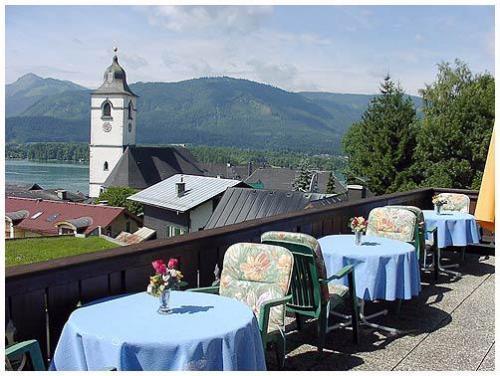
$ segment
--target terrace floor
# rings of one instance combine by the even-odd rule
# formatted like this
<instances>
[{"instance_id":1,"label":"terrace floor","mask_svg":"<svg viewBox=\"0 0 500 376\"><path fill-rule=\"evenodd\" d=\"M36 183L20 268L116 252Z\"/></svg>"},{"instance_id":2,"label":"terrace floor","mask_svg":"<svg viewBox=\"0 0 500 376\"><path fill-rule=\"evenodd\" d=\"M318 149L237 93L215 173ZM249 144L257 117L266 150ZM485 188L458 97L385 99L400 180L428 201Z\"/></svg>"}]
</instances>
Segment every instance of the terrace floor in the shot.
<instances>
[{"instance_id":1,"label":"terrace floor","mask_svg":"<svg viewBox=\"0 0 500 376\"><path fill-rule=\"evenodd\" d=\"M391 338L368 327L361 328L359 345L352 344L352 332L343 328L328 333L326 346L322 353L317 350L315 333L316 325L312 321L300 334L296 329L294 319L290 317L287 329L287 355L285 370L395 370L402 371L447 370L494 371L495 367L494 361L495 355L494 284L495 276L494 257L467 253L465 262L459 269L463 274L462 278L452 282L448 276L441 275L438 283L433 284L430 275L422 276L422 290L418 298L402 303L399 318L395 312L395 303L374 303L366 307L367 314L377 312L386 306L391 312L372 321L402 330L405 333ZM271 351L268 355L268 370L277 370L274 355ZM456 255L449 255L455 261Z\"/></svg>"}]
</instances>

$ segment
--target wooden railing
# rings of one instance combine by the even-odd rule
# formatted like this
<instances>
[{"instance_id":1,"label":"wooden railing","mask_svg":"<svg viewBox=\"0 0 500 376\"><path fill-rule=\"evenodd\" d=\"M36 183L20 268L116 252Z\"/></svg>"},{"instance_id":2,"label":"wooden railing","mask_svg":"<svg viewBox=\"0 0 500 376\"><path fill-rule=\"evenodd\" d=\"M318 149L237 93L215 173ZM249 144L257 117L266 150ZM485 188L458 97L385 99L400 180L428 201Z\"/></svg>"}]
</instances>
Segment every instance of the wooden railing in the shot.
<instances>
[{"instance_id":1,"label":"wooden railing","mask_svg":"<svg viewBox=\"0 0 500 376\"><path fill-rule=\"evenodd\" d=\"M355 215L367 216L372 208L388 205L413 205L426 209L432 208L431 198L434 193L446 190L426 188L400 193L380 196L308 210L249 221L229 226L179 236L166 240L156 240L134 245L92 253L57 259L46 262L6 268L5 293L6 325L16 327L16 341L35 338L40 342L46 360L51 358L63 326L71 313L78 305L100 298L117 294L144 291L152 272L151 263L154 259L176 257L180 259L180 266L190 287L206 286L212 283L215 264L221 266L225 251L232 244L239 242L260 242L260 235L266 231L275 230L302 232L318 237L330 234L348 233L347 221ZM476 191L459 191L469 195L475 207Z\"/></svg>"}]
</instances>

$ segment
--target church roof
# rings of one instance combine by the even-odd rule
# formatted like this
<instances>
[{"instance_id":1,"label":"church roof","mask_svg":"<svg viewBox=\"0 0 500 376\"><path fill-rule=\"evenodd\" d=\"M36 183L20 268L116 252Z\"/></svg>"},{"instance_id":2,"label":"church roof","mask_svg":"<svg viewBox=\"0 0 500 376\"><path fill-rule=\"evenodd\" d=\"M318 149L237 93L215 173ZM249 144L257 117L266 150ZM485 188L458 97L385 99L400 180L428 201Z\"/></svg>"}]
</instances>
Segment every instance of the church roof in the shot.
<instances>
[{"instance_id":1,"label":"church roof","mask_svg":"<svg viewBox=\"0 0 500 376\"><path fill-rule=\"evenodd\" d=\"M138 189L144 189L172 176L178 174L204 175L203 170L198 166L194 157L186 148L180 147L145 147L129 146L125 151L103 185L106 187L119 186L130 187Z\"/></svg>"},{"instance_id":2,"label":"church roof","mask_svg":"<svg viewBox=\"0 0 500 376\"><path fill-rule=\"evenodd\" d=\"M118 57L115 55L112 63L106 70L104 74L104 82L98 89L93 92L93 94L125 94L135 96L137 97L137 95L133 93L127 83L125 70L119 65L118 61Z\"/></svg>"}]
</instances>

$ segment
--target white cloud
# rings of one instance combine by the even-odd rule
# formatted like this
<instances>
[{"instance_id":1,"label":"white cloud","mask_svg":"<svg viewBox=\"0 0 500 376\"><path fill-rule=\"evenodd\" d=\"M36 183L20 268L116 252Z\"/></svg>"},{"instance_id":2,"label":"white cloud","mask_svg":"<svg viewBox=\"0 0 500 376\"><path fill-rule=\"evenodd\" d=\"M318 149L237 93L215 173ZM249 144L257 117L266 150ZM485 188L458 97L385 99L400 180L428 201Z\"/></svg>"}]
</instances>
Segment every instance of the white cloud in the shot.
<instances>
[{"instance_id":1,"label":"white cloud","mask_svg":"<svg viewBox=\"0 0 500 376\"><path fill-rule=\"evenodd\" d=\"M224 33L230 32L245 33L250 32L259 28L264 20L268 17L272 15L273 9L271 6L158 6L147 8L149 22L153 25L157 25L162 26L168 30L175 32L209 32Z\"/></svg>"},{"instance_id":2,"label":"white cloud","mask_svg":"<svg viewBox=\"0 0 500 376\"><path fill-rule=\"evenodd\" d=\"M121 53L119 56L120 60L129 67L134 70L137 69L142 68L148 65L148 63L146 59L137 54L127 54Z\"/></svg>"}]
</instances>

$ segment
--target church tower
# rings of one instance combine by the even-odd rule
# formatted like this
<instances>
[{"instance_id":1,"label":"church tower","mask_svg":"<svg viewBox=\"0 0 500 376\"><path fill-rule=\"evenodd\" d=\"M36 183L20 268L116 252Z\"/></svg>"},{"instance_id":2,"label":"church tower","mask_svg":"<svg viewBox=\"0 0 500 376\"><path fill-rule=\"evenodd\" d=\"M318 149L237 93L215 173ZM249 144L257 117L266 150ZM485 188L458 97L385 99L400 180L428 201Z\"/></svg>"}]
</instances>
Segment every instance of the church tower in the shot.
<instances>
[{"instance_id":1,"label":"church tower","mask_svg":"<svg viewBox=\"0 0 500 376\"><path fill-rule=\"evenodd\" d=\"M115 47L115 53L112 64L105 71L103 84L91 94L91 128L89 166L89 196L93 198L98 197L103 189L103 185L127 147L136 145L136 97L127 84L125 70L119 65Z\"/></svg>"}]
</instances>

